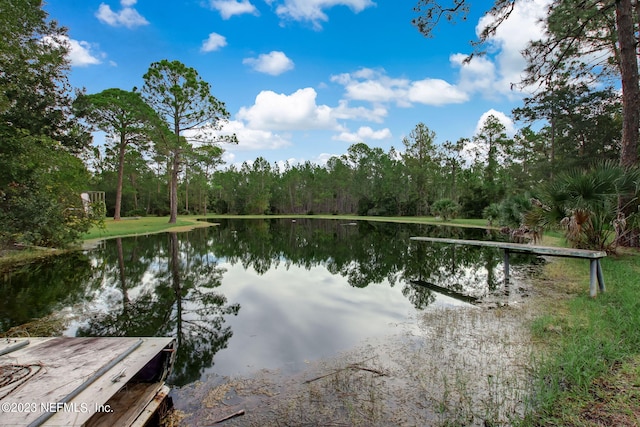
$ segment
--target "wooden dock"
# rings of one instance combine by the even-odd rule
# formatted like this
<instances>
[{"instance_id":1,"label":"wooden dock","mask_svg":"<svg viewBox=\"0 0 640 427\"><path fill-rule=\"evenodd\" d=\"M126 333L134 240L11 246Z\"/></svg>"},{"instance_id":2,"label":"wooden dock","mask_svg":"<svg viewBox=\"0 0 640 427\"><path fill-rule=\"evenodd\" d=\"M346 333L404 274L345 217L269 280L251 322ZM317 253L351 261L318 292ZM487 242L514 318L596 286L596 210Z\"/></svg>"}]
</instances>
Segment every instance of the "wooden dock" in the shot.
<instances>
[{"instance_id":1,"label":"wooden dock","mask_svg":"<svg viewBox=\"0 0 640 427\"><path fill-rule=\"evenodd\" d=\"M54 337L50 338L4 338L0 340L0 426L142 426L168 394L168 388L163 384L174 362L175 344L173 338L132 338L126 337L110 338L106 337L90 338Z\"/></svg>"},{"instance_id":2,"label":"wooden dock","mask_svg":"<svg viewBox=\"0 0 640 427\"><path fill-rule=\"evenodd\" d=\"M599 289L600 293L605 291L605 285L600 260L606 256L606 252L567 248L552 247L504 242L439 238L425 237L411 237L410 239L415 241L461 245L469 245L498 248L504 250L504 262L505 280L509 280L509 253L521 253L545 256L576 258L590 259L590 293L591 297L596 297Z\"/></svg>"}]
</instances>

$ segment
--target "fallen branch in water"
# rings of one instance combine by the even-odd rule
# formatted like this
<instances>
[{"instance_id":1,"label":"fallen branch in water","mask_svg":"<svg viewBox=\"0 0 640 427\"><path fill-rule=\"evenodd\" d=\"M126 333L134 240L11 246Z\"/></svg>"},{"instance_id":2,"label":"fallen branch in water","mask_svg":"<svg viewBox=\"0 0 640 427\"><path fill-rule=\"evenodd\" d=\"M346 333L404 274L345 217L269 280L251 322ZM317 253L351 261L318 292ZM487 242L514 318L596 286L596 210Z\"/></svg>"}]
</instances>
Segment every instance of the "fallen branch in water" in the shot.
<instances>
[{"instance_id":1,"label":"fallen branch in water","mask_svg":"<svg viewBox=\"0 0 640 427\"><path fill-rule=\"evenodd\" d=\"M245 414L245 410L241 410L233 414L229 415L214 422L213 424L219 424L233 418L244 415Z\"/></svg>"},{"instance_id":2,"label":"fallen branch in water","mask_svg":"<svg viewBox=\"0 0 640 427\"><path fill-rule=\"evenodd\" d=\"M303 384L307 384L330 376L343 371L348 370L360 370L369 372L374 373L379 376L386 376L386 373L377 369L360 366L363 363L369 360L373 359L373 357L365 360L361 362L349 365L343 368L338 369L326 374L304 381Z\"/></svg>"},{"instance_id":3,"label":"fallen branch in water","mask_svg":"<svg viewBox=\"0 0 640 427\"><path fill-rule=\"evenodd\" d=\"M355 366L351 366L348 368L355 369L371 372L376 374L379 376L384 376L388 375L384 372L376 369L363 367Z\"/></svg>"}]
</instances>

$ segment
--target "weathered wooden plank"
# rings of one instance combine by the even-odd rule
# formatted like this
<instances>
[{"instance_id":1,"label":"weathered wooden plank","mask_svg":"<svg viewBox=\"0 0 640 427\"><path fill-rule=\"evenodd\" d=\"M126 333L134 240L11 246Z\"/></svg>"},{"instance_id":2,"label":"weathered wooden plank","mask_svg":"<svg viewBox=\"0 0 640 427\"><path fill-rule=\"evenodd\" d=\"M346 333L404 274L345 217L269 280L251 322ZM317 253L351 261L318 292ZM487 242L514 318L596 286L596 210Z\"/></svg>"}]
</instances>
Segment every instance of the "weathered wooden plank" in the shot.
<instances>
[{"instance_id":1,"label":"weathered wooden plank","mask_svg":"<svg viewBox=\"0 0 640 427\"><path fill-rule=\"evenodd\" d=\"M76 390L97 372L131 348L141 338L82 338L58 337L53 339L41 340L30 338L31 345L0 357L0 364L35 365L43 366L39 372L23 384L13 390L2 400L3 404L15 404L17 409L24 408L27 403L32 411L21 410L14 412L1 414L0 425L29 425L47 414L53 413L44 425L80 425L87 421L96 411L104 410L106 402L124 385L126 381L143 367L173 339L169 338L143 338L143 344L120 362L105 372L64 406L58 406L68 395ZM111 380L125 369L125 377L116 382Z\"/></svg>"},{"instance_id":2,"label":"weathered wooden plank","mask_svg":"<svg viewBox=\"0 0 640 427\"><path fill-rule=\"evenodd\" d=\"M152 401L145 407L143 411L136 420L132 423L130 427L144 427L149 419L158 411L165 402L170 392L170 388L168 386L164 385L156 394ZM162 414L160 412L160 417Z\"/></svg>"},{"instance_id":3,"label":"weathered wooden plank","mask_svg":"<svg viewBox=\"0 0 640 427\"><path fill-rule=\"evenodd\" d=\"M131 426L138 417L144 412L146 407L151 403L164 384L162 381L155 383L139 383L126 386L113 396L107 403L110 411L97 413L88 420L85 427L102 427L125 426Z\"/></svg>"},{"instance_id":4,"label":"weathered wooden plank","mask_svg":"<svg viewBox=\"0 0 640 427\"><path fill-rule=\"evenodd\" d=\"M593 259L591 260L590 261L590 296L592 297L596 297L598 289L596 284L597 276L597 260Z\"/></svg>"},{"instance_id":5,"label":"weathered wooden plank","mask_svg":"<svg viewBox=\"0 0 640 427\"><path fill-rule=\"evenodd\" d=\"M424 237L411 237L410 239L416 241L420 241L461 245L467 245L491 247L508 250L514 252L518 252L561 257L583 258L590 259L597 259L606 257L606 252L602 251L595 251L579 249L551 247L535 245L512 243L506 242L471 240Z\"/></svg>"},{"instance_id":6,"label":"weathered wooden plank","mask_svg":"<svg viewBox=\"0 0 640 427\"><path fill-rule=\"evenodd\" d=\"M17 350L31 344L36 344L56 338L54 337L11 337L7 338L2 338L0 341L0 356L5 356L13 351Z\"/></svg>"}]
</instances>

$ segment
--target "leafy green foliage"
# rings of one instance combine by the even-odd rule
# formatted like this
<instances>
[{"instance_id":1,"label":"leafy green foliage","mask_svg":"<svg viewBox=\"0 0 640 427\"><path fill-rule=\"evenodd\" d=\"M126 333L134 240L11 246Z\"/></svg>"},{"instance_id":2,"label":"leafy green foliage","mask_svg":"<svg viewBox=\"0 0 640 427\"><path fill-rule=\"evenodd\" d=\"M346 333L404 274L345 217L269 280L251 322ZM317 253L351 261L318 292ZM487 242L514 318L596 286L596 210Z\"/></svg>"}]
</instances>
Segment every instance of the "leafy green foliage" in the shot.
<instances>
[{"instance_id":1,"label":"leafy green foliage","mask_svg":"<svg viewBox=\"0 0 640 427\"><path fill-rule=\"evenodd\" d=\"M637 195L638 170L634 169L626 170L612 162L603 162L595 165L587 170L571 170L558 176L555 180L541 187L541 199L525 217L527 225L548 229L559 228L564 232L567 239L574 247L591 249L610 250L615 246L620 235L616 235L615 221L621 219L618 204L620 196L632 200L634 207L638 206ZM621 218L625 221L634 219ZM637 213L637 209L630 209Z\"/></svg>"},{"instance_id":2,"label":"leafy green foliage","mask_svg":"<svg viewBox=\"0 0 640 427\"><path fill-rule=\"evenodd\" d=\"M425 125L420 122L403 141L405 152L403 156L404 164L409 179L412 183L410 197L412 202L415 203L417 210L415 215L427 215L429 204L435 199L433 189L437 168L439 160L435 145L435 140L436 134Z\"/></svg>"},{"instance_id":3,"label":"leafy green foliage","mask_svg":"<svg viewBox=\"0 0 640 427\"><path fill-rule=\"evenodd\" d=\"M503 199L498 206L498 220L500 225L508 226L513 228L517 228L523 224L524 214L532 209L531 197L529 193L522 194L517 194Z\"/></svg>"},{"instance_id":4,"label":"leafy green foliage","mask_svg":"<svg viewBox=\"0 0 640 427\"><path fill-rule=\"evenodd\" d=\"M459 207L453 200L449 199L440 199L432 204L431 210L434 215L439 216L442 220L446 221L455 217L458 211Z\"/></svg>"},{"instance_id":5,"label":"leafy green foliage","mask_svg":"<svg viewBox=\"0 0 640 427\"><path fill-rule=\"evenodd\" d=\"M604 90L595 90L585 83L569 82L569 76L565 75L549 83L546 90L524 100L524 106L513 110L515 118L526 123L546 122L539 133L537 138L530 132L523 136L523 143L530 143L533 156L527 160L530 165L546 175L556 174L561 170L589 167L594 158L613 160L619 158L620 153L622 116L619 95L611 87Z\"/></svg>"},{"instance_id":6,"label":"leafy green foliage","mask_svg":"<svg viewBox=\"0 0 640 427\"><path fill-rule=\"evenodd\" d=\"M80 196L80 189L84 188L88 179L87 171L79 159L69 154L62 148L53 144L46 138L35 139L29 136L25 136L19 141L29 148L15 157L14 161L29 169L28 178L21 181L12 181L3 188L1 194L0 221L3 225L0 239L3 244L21 243L32 245L62 247L72 242L89 229L93 219L85 213Z\"/></svg>"},{"instance_id":7,"label":"leafy green foliage","mask_svg":"<svg viewBox=\"0 0 640 427\"><path fill-rule=\"evenodd\" d=\"M116 198L114 210L114 219L119 221L120 217L124 172L125 156L128 149L135 147L141 150L145 149L153 132L153 127L158 125L159 120L154 111L147 105L139 94L135 92L130 92L115 88L105 90L97 94L79 96L74 103L76 114L84 118L98 129L107 133L109 146L107 149L112 149L117 152L118 164L117 175Z\"/></svg>"},{"instance_id":8,"label":"leafy green foliage","mask_svg":"<svg viewBox=\"0 0 640 427\"><path fill-rule=\"evenodd\" d=\"M159 125L155 141L157 150L169 156L171 165L169 177L170 191L170 223L176 223L178 208L178 176L184 160L184 152L189 150L190 144L182 133L187 130L195 130L194 134L202 143L227 142L237 142L236 136L216 136L212 132L220 129L221 125L228 120L229 115L224 104L212 95L210 85L200 77L196 70L177 61L162 60L152 63L144 77L145 83L142 91L146 102L166 121L173 136L164 125Z\"/></svg>"},{"instance_id":9,"label":"leafy green foliage","mask_svg":"<svg viewBox=\"0 0 640 427\"><path fill-rule=\"evenodd\" d=\"M16 1L1 0L0 5L0 117L0 197L0 221L3 225L0 239L2 244L21 243L48 246L59 246L67 244L88 228L90 219L85 216L80 197L88 180L86 170L76 155L86 148L90 136L71 114L71 93L66 74L68 70L66 32L55 23L46 21L47 15L41 8L41 2L36 0Z\"/></svg>"}]
</instances>

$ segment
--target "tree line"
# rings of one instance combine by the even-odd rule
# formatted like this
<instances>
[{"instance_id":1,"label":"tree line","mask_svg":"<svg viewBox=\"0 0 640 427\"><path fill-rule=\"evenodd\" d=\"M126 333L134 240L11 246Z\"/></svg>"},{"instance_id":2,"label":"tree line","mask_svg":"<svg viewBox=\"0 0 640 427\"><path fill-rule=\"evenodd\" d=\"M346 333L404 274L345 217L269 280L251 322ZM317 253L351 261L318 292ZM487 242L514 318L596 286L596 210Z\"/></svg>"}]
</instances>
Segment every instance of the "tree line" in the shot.
<instances>
[{"instance_id":1,"label":"tree line","mask_svg":"<svg viewBox=\"0 0 640 427\"><path fill-rule=\"evenodd\" d=\"M0 0L1 53L0 146L0 240L3 245L19 243L60 247L74 240L95 221L77 196L88 189L105 191L107 213L118 221L122 215L167 215L173 223L179 213L295 214L423 215L485 217L505 224L547 228L566 219L580 239L576 239L578 246L594 239L584 237L585 231L612 227L615 218L618 231L633 228L637 209L637 138L629 127L638 126L634 103L624 82L630 72L624 59L623 26L617 25L619 2L603 7L565 0L553 4L548 12L546 41L533 41L527 54L529 65L524 83L540 82L540 89L511 113L523 128L511 137L499 120L490 116L473 138L439 142L425 123L418 123L398 147L386 151L360 142L322 165L312 163L275 165L261 157L241 165L222 167L223 142L237 143L235 135L221 136L219 130L229 116L223 102L212 96L211 87L195 70L177 61L162 60L151 64L140 90L112 88L92 95L71 88L66 77L69 69L66 30L48 19L38 0L19 2ZM423 14L414 23L427 35L439 18L464 9L447 9L432 1L421 1L415 8ZM497 3L491 12L495 15L494 29L510 14L513 3ZM103 151L92 145L91 131L102 130L109 136ZM570 16L582 24L566 32ZM622 77L623 94L613 87ZM482 34L480 42L488 39L491 31Z\"/></svg>"}]
</instances>

